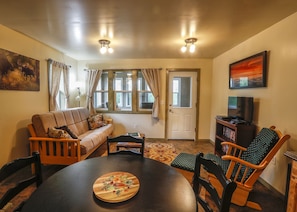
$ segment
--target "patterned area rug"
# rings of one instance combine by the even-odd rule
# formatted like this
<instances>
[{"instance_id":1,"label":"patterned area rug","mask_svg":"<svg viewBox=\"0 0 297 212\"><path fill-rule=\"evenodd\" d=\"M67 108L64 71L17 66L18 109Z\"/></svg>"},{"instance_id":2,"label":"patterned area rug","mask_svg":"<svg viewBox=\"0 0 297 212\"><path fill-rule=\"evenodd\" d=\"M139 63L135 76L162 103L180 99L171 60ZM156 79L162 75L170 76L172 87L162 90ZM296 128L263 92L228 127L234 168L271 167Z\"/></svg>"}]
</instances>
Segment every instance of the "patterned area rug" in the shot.
<instances>
[{"instance_id":1,"label":"patterned area rug","mask_svg":"<svg viewBox=\"0 0 297 212\"><path fill-rule=\"evenodd\" d=\"M170 164L174 158L178 155L178 153L172 143L157 143L145 142L145 144L144 157L145 157L159 161L168 165L170 165ZM107 151L106 151L100 156L105 156L107 155ZM110 148L113 149L113 147Z\"/></svg>"},{"instance_id":2,"label":"patterned area rug","mask_svg":"<svg viewBox=\"0 0 297 212\"><path fill-rule=\"evenodd\" d=\"M147 142L145 145L144 156L148 158L156 160L166 164L169 165L172 161L178 154L173 144L171 143L151 143Z\"/></svg>"}]
</instances>

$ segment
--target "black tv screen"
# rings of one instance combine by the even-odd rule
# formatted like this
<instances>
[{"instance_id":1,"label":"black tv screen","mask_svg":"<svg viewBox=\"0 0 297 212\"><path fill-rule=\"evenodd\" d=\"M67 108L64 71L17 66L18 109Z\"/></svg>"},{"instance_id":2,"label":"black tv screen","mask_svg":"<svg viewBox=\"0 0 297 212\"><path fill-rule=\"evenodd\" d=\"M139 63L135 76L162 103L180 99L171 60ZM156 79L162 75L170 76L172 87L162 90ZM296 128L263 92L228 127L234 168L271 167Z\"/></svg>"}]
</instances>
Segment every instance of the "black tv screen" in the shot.
<instances>
[{"instance_id":1,"label":"black tv screen","mask_svg":"<svg viewBox=\"0 0 297 212\"><path fill-rule=\"evenodd\" d=\"M249 123L252 123L253 119L253 110L254 108L253 97L235 97L229 96L228 99L228 116L233 119L238 119L243 120Z\"/></svg>"}]
</instances>

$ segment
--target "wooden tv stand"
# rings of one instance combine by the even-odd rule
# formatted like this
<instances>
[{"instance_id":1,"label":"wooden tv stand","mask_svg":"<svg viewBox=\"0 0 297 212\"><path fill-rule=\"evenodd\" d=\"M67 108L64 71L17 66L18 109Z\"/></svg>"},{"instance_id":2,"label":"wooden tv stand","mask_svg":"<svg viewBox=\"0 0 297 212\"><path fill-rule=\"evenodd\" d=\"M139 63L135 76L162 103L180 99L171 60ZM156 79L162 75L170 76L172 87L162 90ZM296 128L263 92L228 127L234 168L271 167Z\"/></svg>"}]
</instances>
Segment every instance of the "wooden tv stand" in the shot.
<instances>
[{"instance_id":1,"label":"wooden tv stand","mask_svg":"<svg viewBox=\"0 0 297 212\"><path fill-rule=\"evenodd\" d=\"M216 129L215 142L215 146L214 153L220 156L224 155L226 153L227 149L223 149L221 142L232 142L244 147L248 147L249 145L252 141L255 136L255 132L256 128L255 125L251 124L238 123L234 123L230 120L225 120L218 118L216 118Z\"/></svg>"}]
</instances>

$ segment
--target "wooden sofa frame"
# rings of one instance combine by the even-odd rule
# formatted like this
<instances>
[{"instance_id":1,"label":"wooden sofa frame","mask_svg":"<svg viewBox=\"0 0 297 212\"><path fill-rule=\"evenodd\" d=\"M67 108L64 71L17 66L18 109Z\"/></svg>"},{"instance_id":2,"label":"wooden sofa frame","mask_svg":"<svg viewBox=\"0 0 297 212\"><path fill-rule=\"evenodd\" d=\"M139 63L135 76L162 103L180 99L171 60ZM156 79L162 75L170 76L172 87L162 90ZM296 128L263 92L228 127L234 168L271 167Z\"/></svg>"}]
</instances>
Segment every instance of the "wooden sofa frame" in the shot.
<instances>
[{"instance_id":1,"label":"wooden sofa frame","mask_svg":"<svg viewBox=\"0 0 297 212\"><path fill-rule=\"evenodd\" d=\"M80 161L85 159L93 153L100 145L96 146L89 151L85 154L81 155L81 151L79 147L80 147L80 139L55 138L43 137L37 137L34 129L33 124L29 124L28 127L31 137L29 138L30 144L30 148L31 154L36 151L40 153L41 163L45 165L54 164L65 165L69 165Z\"/></svg>"}]
</instances>

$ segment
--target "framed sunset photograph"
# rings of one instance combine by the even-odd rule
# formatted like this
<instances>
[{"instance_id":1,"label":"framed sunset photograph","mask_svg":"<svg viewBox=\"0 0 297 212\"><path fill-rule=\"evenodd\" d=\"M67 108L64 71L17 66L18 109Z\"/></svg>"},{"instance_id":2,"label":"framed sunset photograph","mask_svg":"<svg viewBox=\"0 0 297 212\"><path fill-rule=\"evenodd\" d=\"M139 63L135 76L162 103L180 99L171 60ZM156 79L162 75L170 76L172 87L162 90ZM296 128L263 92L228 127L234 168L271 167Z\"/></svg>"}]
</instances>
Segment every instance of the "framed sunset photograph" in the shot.
<instances>
[{"instance_id":1,"label":"framed sunset photograph","mask_svg":"<svg viewBox=\"0 0 297 212\"><path fill-rule=\"evenodd\" d=\"M264 51L259 53L241 60L233 63L229 65L229 88L232 89L251 88L266 87L267 65L267 51Z\"/></svg>"}]
</instances>

